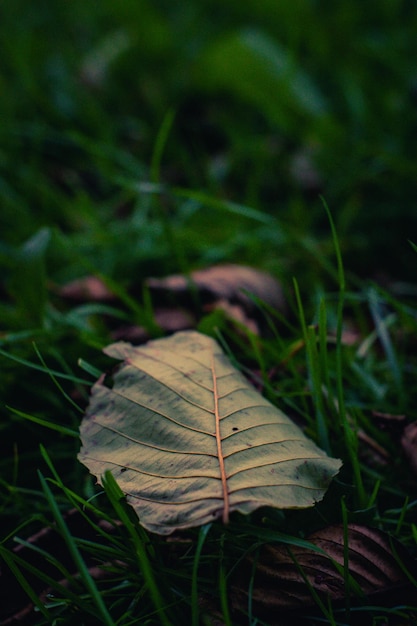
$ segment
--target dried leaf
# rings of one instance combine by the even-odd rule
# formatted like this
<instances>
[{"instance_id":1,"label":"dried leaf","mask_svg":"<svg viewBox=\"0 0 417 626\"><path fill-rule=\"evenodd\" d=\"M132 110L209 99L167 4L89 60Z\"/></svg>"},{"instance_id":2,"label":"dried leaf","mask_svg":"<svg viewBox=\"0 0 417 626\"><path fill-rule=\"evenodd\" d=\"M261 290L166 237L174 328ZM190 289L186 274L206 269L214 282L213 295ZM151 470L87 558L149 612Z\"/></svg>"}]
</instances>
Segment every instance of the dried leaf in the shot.
<instances>
[{"instance_id":1,"label":"dried leaf","mask_svg":"<svg viewBox=\"0 0 417 626\"><path fill-rule=\"evenodd\" d=\"M233 585L232 601L236 611L244 611L248 604L248 591L254 565L256 567L251 599L257 616L268 616L268 623L275 624L274 617L281 615L283 611L295 612L313 608L315 605L314 592L327 604L328 599L335 603L344 601L348 590L344 576L345 558L344 529L342 525L334 525L314 533L307 538L312 545L311 549L306 547L277 545L264 545L257 561L249 560L246 564L246 571L241 567L238 578ZM399 598L398 591L407 587L408 579L394 553L392 541L388 535L378 530L350 523L348 527L348 540L347 561L350 578L350 592L356 597L377 595L386 599L390 597L388 592L392 592L396 602ZM409 556L402 554L410 568L415 568ZM396 545L395 552L403 552L402 546Z\"/></svg>"},{"instance_id":2,"label":"dried leaf","mask_svg":"<svg viewBox=\"0 0 417 626\"><path fill-rule=\"evenodd\" d=\"M257 321L246 312L244 308L239 305L233 304L223 298L214 302L210 305L206 305L205 312L209 312L221 309L228 319L243 325L247 327L251 332L257 335L259 334L259 325Z\"/></svg>"},{"instance_id":3,"label":"dried leaf","mask_svg":"<svg viewBox=\"0 0 417 626\"><path fill-rule=\"evenodd\" d=\"M64 285L57 290L60 296L71 300L86 301L106 301L115 300L116 296L112 293L102 280L95 276L91 275L76 279Z\"/></svg>"},{"instance_id":4,"label":"dried leaf","mask_svg":"<svg viewBox=\"0 0 417 626\"><path fill-rule=\"evenodd\" d=\"M113 388L107 387L101 378L94 386L89 406L81 425L82 446L79 458L99 480L107 470L111 471L137 513L143 526L155 533L170 534L175 530L201 525L220 517L226 523L234 510L246 514L262 506L282 508L301 508L311 506L323 496L331 479L340 468L341 462L328 457L311 442L294 423L258 393L232 364L214 340L194 331L186 331L136 347L123 342L110 345L105 351L109 356L125 360L115 375Z\"/></svg>"},{"instance_id":5,"label":"dried leaf","mask_svg":"<svg viewBox=\"0 0 417 626\"><path fill-rule=\"evenodd\" d=\"M399 415L395 414L383 413L376 411L372 411L373 421L378 428L382 431L388 432L393 438L398 439L402 434L407 423L407 419L405 415Z\"/></svg>"},{"instance_id":6,"label":"dried leaf","mask_svg":"<svg viewBox=\"0 0 417 626\"><path fill-rule=\"evenodd\" d=\"M184 309L176 308L159 307L154 309L153 314L154 320L158 327L167 333L171 333L196 327L196 320L190 312ZM142 326L131 325L121 326L112 331L111 336L114 341L122 340L137 344L146 342L149 338L149 331Z\"/></svg>"},{"instance_id":7,"label":"dried leaf","mask_svg":"<svg viewBox=\"0 0 417 626\"><path fill-rule=\"evenodd\" d=\"M407 426L404 430L403 435L401 439L401 443L405 454L410 464L412 471L417 475L417 422L413 422Z\"/></svg>"},{"instance_id":8,"label":"dried leaf","mask_svg":"<svg viewBox=\"0 0 417 626\"><path fill-rule=\"evenodd\" d=\"M289 173L295 184L305 191L317 194L322 188L323 183L322 178L317 168L315 161L315 149L311 146L304 146L291 157L290 164Z\"/></svg>"},{"instance_id":9,"label":"dried leaf","mask_svg":"<svg viewBox=\"0 0 417 626\"><path fill-rule=\"evenodd\" d=\"M285 299L280 283L270 275L266 273L253 268L239 265L229 264L215 266L193 272L189 277L181 275L174 275L160 279L152 278L148 279L147 284L153 294L162 296L170 293L180 295L191 295L195 289L204 303L226 300L232 304L239 304L248 312L253 313L255 308L253 302L248 294L251 294L276 309L281 311L286 309Z\"/></svg>"}]
</instances>

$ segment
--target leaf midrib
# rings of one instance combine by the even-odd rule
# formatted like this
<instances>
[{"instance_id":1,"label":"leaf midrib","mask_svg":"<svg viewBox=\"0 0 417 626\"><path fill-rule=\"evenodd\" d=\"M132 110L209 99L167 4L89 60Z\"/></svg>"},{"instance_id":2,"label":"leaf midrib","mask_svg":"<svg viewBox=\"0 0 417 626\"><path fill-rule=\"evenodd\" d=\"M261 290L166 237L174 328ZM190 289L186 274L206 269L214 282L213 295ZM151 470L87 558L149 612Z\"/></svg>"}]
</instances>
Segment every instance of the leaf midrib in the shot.
<instances>
[{"instance_id":1,"label":"leaf midrib","mask_svg":"<svg viewBox=\"0 0 417 626\"><path fill-rule=\"evenodd\" d=\"M227 524L229 520L229 511L230 505L226 471L222 447L222 440L220 428L219 396L217 385L217 379L215 369L214 353L212 351L211 356L211 366L213 385L214 411L215 421L215 432L219 465L224 505L222 515L223 524Z\"/></svg>"}]
</instances>

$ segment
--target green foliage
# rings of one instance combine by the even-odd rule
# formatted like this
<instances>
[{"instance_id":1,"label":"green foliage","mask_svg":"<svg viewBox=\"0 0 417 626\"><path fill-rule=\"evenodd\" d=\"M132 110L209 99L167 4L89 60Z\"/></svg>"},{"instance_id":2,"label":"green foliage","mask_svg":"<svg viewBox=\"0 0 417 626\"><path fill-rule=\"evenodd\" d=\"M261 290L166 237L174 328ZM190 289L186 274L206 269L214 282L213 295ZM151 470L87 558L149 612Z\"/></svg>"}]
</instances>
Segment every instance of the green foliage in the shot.
<instances>
[{"instance_id":1,"label":"green foliage","mask_svg":"<svg viewBox=\"0 0 417 626\"><path fill-rule=\"evenodd\" d=\"M0 469L1 557L38 608L39 624L80 622L117 624L208 623L213 611L225 623L234 623L235 615L229 603L230 581L244 558L264 542L299 544L311 530L344 520L367 523L395 535L415 559L417 552L415 482L397 431L385 432L375 423L374 411L416 420L416 349L417 317L415 281L415 213L417 9L409 0L253 2L194 0L181 5L163 0L72 2L5 0L0 4L0 315ZM258 339L215 311L199 320L199 329L217 339L233 361L271 401L305 428L307 436L344 461L343 471L319 506L306 513L266 511L194 532L167 555L166 548L137 525L110 481L100 495L76 457L80 446L76 434L93 380L112 365L101 351L122 328L141 326L152 338L161 334L144 282L147 277L188 271L219 262L250 263L282 279L291 309L286 319L258 301L269 335ZM22 546L33 533L55 524L70 556L66 564L45 548L36 565L13 551L15 535ZM99 277L117 298L103 301L64 298L61 286L87 275ZM68 530L66 514L74 506L94 535L88 540ZM375 622L386 616L412 616L417 607L368 608ZM346 611L321 607L327 623L347 623ZM110 577L97 580L89 573L92 561L105 564ZM39 600L35 579L54 590L48 600ZM221 602L215 609L206 601L212 592ZM249 596L247 623L256 623ZM357 610L349 606L352 625Z\"/></svg>"}]
</instances>

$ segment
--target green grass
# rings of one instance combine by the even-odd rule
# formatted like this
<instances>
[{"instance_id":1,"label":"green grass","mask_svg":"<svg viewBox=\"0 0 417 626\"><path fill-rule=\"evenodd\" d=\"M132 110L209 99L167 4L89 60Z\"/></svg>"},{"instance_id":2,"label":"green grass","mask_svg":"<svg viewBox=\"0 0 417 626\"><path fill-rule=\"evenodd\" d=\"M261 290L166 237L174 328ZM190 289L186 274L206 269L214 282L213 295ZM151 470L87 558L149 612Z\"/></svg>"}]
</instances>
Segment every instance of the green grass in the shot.
<instances>
[{"instance_id":1,"label":"green grass","mask_svg":"<svg viewBox=\"0 0 417 626\"><path fill-rule=\"evenodd\" d=\"M347 520L375 526L397 538L412 558L417 558L416 478L404 456L399 438L376 426L373 411L416 419L417 329L415 176L417 116L415 71L417 8L409 1L297 2L193 0L180 7L167 1L39 3L5 0L0 6L0 395L0 557L37 608L36 624L173 624L211 624L215 614L222 624L259 624L250 596L243 621L234 612L232 582L241 562L264 542L300 546L311 530ZM205 315L198 327L215 334L238 366L258 382L266 396L300 424L318 444L345 464L323 502L307 512L269 511L192 531L184 540L169 545L143 531L109 479L101 493L78 461L78 428L92 382L112 364L101 350L122 326L140 325L156 338L160 333L144 283L147 277L188 271L224 261L250 264L270 272L282 281L290 308L285 319L261 302L268 338L246 337L219 314ZM63 299L59 287L85 275L99 276L118 297L112 302L80 302ZM362 607L372 623L412 623L417 604ZM322 607L306 624L356 624L357 606ZM25 542L35 531L55 526L64 544L65 559ZM74 506L85 523L82 533L68 526L66 512ZM90 567L105 564L106 577L92 577ZM38 589L52 587L51 596L38 598ZM357 334L357 343L345 342L347 330ZM379 445L388 456L384 461L376 452ZM19 542L26 551L12 551Z\"/></svg>"}]
</instances>

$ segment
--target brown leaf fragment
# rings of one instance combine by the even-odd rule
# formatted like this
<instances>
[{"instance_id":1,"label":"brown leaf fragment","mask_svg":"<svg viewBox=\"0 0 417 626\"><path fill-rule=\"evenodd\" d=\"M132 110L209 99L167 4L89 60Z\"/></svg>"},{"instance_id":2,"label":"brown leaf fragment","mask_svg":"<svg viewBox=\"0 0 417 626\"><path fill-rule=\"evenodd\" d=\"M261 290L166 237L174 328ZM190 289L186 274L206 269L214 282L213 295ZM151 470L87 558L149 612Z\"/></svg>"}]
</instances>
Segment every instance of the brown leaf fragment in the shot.
<instances>
[{"instance_id":1,"label":"brown leaf fragment","mask_svg":"<svg viewBox=\"0 0 417 626\"><path fill-rule=\"evenodd\" d=\"M298 546L278 545L263 545L257 557L249 559L241 569L232 589L232 605L237 612L244 611L248 605L250 581L254 570L254 581L251 599L255 617L266 618L271 625L281 624L282 616L288 611L291 615L315 608L314 593L327 605L328 599L334 604L343 604L347 593L344 577L345 556L344 529L342 525L333 525L312 534L306 539L312 544L311 548ZM378 598L378 602L398 602L399 594L408 586L408 579L394 553L392 541L388 535L378 530L350 523L348 527L348 567L351 578L350 587L351 601L359 603L362 597ZM415 565L401 546L395 544L395 553L400 554L409 570L415 570Z\"/></svg>"},{"instance_id":2,"label":"brown leaf fragment","mask_svg":"<svg viewBox=\"0 0 417 626\"><path fill-rule=\"evenodd\" d=\"M387 432L394 437L397 438L402 434L407 423L407 419L405 415L399 415L387 413L378 412L373 410L372 415L374 423L379 427L381 431Z\"/></svg>"},{"instance_id":3,"label":"brown leaf fragment","mask_svg":"<svg viewBox=\"0 0 417 626\"><path fill-rule=\"evenodd\" d=\"M191 312L184 309L172 307L159 307L153 310L154 320L161 330L168 334L184 330L195 328L197 321ZM150 339L150 333L144 326L129 325L127 326L121 326L112 331L111 336L115 341L121 340L130 342L134 344L140 344Z\"/></svg>"},{"instance_id":4,"label":"brown leaf fragment","mask_svg":"<svg viewBox=\"0 0 417 626\"><path fill-rule=\"evenodd\" d=\"M280 283L269 274L250 267L232 264L224 264L192 272L189 277L181 275L174 275L163 278L151 278L147 280L147 284L152 294L157 297L165 297L172 293L189 299L197 291L203 305L221 300L225 300L233 304L239 304L249 313L253 313L256 307L248 294L251 294L277 310L282 311L286 308L285 300Z\"/></svg>"},{"instance_id":5,"label":"brown leaf fragment","mask_svg":"<svg viewBox=\"0 0 417 626\"><path fill-rule=\"evenodd\" d=\"M289 173L294 183L303 190L317 195L322 188L323 181L314 161L316 149L311 146L304 146L293 155L290 164Z\"/></svg>"},{"instance_id":6,"label":"brown leaf fragment","mask_svg":"<svg viewBox=\"0 0 417 626\"><path fill-rule=\"evenodd\" d=\"M410 424L405 428L401 439L401 443L403 448L404 453L408 460L411 468L413 472L417 475L417 421Z\"/></svg>"},{"instance_id":7,"label":"brown leaf fragment","mask_svg":"<svg viewBox=\"0 0 417 626\"><path fill-rule=\"evenodd\" d=\"M262 333L262 324L264 320L259 308L251 296L263 302L280 312L286 312L286 303L280 283L269 274L250 267L230 264L211 267L192 272L190 276L174 275L163 278L150 278L145 281L152 298L156 324L167 333L196 327L201 316L220 308L229 319L245 326L256 334ZM118 298L99 277L91 275L80 278L58 287L53 285L51 289L63 299L79 302L116 302ZM113 330L113 337L125 339L140 344L150 338L147 329L138 326L127 328L122 326ZM129 290L130 298L141 300L143 282L132 284Z\"/></svg>"},{"instance_id":8,"label":"brown leaf fragment","mask_svg":"<svg viewBox=\"0 0 417 626\"><path fill-rule=\"evenodd\" d=\"M116 296L111 292L102 280L95 276L91 275L82 278L76 279L58 288L58 294L62 297L71 300L82 301L95 301L95 302L116 300Z\"/></svg>"},{"instance_id":9,"label":"brown leaf fragment","mask_svg":"<svg viewBox=\"0 0 417 626\"><path fill-rule=\"evenodd\" d=\"M254 334L259 334L259 325L255 319L249 316L241 306L233 304L224 299L215 301L213 304L207 305L204 309L205 312L210 312L220 308L224 312L229 319L245 326Z\"/></svg>"},{"instance_id":10,"label":"brown leaf fragment","mask_svg":"<svg viewBox=\"0 0 417 626\"><path fill-rule=\"evenodd\" d=\"M387 450L382 446L373 438L367 434L364 430L358 428L357 435L359 440L365 445L365 449L361 452L361 459L362 459L369 464L375 466L386 465L391 459L391 457Z\"/></svg>"}]
</instances>

